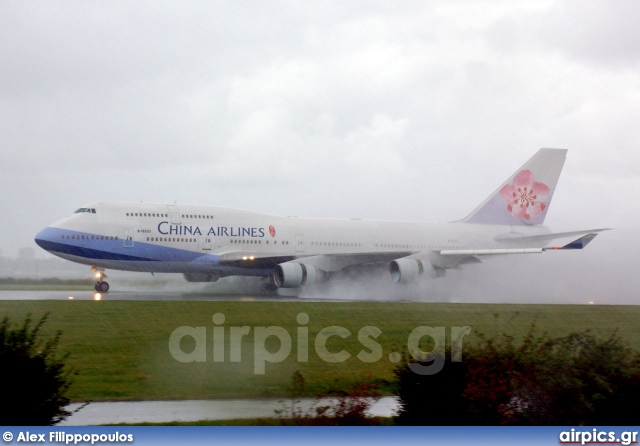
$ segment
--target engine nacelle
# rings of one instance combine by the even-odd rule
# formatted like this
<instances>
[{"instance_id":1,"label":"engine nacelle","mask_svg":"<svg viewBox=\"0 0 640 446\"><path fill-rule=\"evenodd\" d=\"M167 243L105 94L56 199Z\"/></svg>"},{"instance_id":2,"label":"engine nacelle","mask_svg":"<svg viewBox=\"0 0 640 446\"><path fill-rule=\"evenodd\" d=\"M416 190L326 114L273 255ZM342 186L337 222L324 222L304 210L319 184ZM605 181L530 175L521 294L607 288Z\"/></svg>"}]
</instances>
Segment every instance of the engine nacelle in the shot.
<instances>
[{"instance_id":1,"label":"engine nacelle","mask_svg":"<svg viewBox=\"0 0 640 446\"><path fill-rule=\"evenodd\" d=\"M293 262L289 262L276 265L274 275L274 280L276 285L281 288L294 288L301 287L315 283L318 276L318 271L314 266Z\"/></svg>"},{"instance_id":2,"label":"engine nacelle","mask_svg":"<svg viewBox=\"0 0 640 446\"><path fill-rule=\"evenodd\" d=\"M444 276L446 271L444 269L435 267L427 260L423 260L412 258L403 258L392 261L390 264L390 271L392 282L404 284L412 282L421 275L425 275L430 278L435 278Z\"/></svg>"},{"instance_id":3,"label":"engine nacelle","mask_svg":"<svg viewBox=\"0 0 640 446\"><path fill-rule=\"evenodd\" d=\"M221 277L212 273L184 273L183 276L187 282L215 282Z\"/></svg>"}]
</instances>

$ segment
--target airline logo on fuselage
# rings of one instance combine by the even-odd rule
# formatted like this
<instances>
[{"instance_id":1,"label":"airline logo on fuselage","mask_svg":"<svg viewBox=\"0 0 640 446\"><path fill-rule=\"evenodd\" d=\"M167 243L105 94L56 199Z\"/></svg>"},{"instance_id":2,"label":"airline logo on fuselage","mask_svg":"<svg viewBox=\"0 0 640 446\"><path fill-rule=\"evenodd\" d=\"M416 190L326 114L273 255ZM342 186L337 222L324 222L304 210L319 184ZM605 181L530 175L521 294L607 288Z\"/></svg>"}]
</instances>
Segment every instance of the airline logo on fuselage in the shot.
<instances>
[{"instance_id":1,"label":"airline logo on fuselage","mask_svg":"<svg viewBox=\"0 0 640 446\"><path fill-rule=\"evenodd\" d=\"M202 229L198 226L188 225L173 225L166 221L164 221L158 224L158 232L163 235L199 235L216 236L239 237L244 237L261 238L265 237L265 229L260 227L242 227L234 226L230 227L224 226L210 227ZM269 229L273 237L275 234L275 230L271 225Z\"/></svg>"}]
</instances>

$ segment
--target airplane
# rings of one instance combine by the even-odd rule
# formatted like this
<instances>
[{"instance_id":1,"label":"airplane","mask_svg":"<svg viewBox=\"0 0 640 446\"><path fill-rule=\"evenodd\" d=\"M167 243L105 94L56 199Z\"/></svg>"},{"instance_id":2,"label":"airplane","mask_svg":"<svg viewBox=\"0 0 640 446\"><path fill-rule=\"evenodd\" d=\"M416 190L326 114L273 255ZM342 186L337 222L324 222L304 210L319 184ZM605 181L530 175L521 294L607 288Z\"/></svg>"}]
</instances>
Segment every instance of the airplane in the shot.
<instances>
[{"instance_id":1,"label":"airplane","mask_svg":"<svg viewBox=\"0 0 640 446\"><path fill-rule=\"evenodd\" d=\"M265 278L265 289L298 292L314 284L327 281L335 274L353 267L388 267L391 281L402 285L421 278L432 279L444 276L447 270L466 264L479 263L482 256L541 253L550 250L583 249L598 233L609 228L554 233L543 224L566 157L567 149L541 149L463 220L435 224L410 222L370 221L355 219L321 219L286 217L242 210L210 206L145 203L98 202L85 205L69 216L45 228L35 236L35 242L43 249L61 258L90 266L97 277L95 291L107 293L110 285L105 281L107 269L156 273L182 273L188 282L213 282L228 276L259 276Z\"/></svg>"}]
</instances>

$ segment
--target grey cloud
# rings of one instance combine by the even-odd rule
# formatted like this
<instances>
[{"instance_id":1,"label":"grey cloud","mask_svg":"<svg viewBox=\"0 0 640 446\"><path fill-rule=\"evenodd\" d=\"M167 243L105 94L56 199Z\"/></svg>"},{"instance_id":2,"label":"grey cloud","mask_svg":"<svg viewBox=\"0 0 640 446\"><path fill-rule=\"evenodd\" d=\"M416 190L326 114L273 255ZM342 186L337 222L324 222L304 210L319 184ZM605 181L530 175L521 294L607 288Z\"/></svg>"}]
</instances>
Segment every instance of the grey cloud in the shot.
<instances>
[{"instance_id":1,"label":"grey cloud","mask_svg":"<svg viewBox=\"0 0 640 446\"><path fill-rule=\"evenodd\" d=\"M593 65L599 68L615 70L636 68L640 57L640 49L637 43L640 38L640 30L637 25L640 18L640 4L623 0L606 1L600 0L587 2L576 0L554 2L550 8L527 14L521 14L505 17L487 30L487 36L496 47L509 51L557 51L569 59Z\"/></svg>"}]
</instances>

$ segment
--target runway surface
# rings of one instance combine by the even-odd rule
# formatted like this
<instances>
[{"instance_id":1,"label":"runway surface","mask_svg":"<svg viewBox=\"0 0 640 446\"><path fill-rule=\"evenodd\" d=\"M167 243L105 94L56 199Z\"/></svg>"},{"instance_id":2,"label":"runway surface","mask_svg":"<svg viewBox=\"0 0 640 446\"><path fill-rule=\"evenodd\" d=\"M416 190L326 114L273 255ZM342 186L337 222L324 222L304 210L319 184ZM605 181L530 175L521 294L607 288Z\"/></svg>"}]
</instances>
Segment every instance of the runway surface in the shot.
<instances>
[{"instance_id":1,"label":"runway surface","mask_svg":"<svg viewBox=\"0 0 640 446\"><path fill-rule=\"evenodd\" d=\"M112 300L136 301L140 300L145 301L308 301L320 301L324 302L337 301L345 301L342 299L338 300L334 299L278 296L242 294L224 294L172 292L160 291L141 291L137 292L123 291L118 291L106 293L99 293L87 291L0 291L0 300L100 300L107 301Z\"/></svg>"},{"instance_id":2,"label":"runway surface","mask_svg":"<svg viewBox=\"0 0 640 446\"><path fill-rule=\"evenodd\" d=\"M154 291L129 292L127 291L103 293L99 293L87 291L0 291L0 300L116 300L156 300L187 301L191 300L198 301L216 301L237 300L244 301L248 300L253 301L267 301L271 300L282 301L301 300L296 298L278 296L241 294L235 295L217 295L206 293L193 293Z\"/></svg>"}]
</instances>

